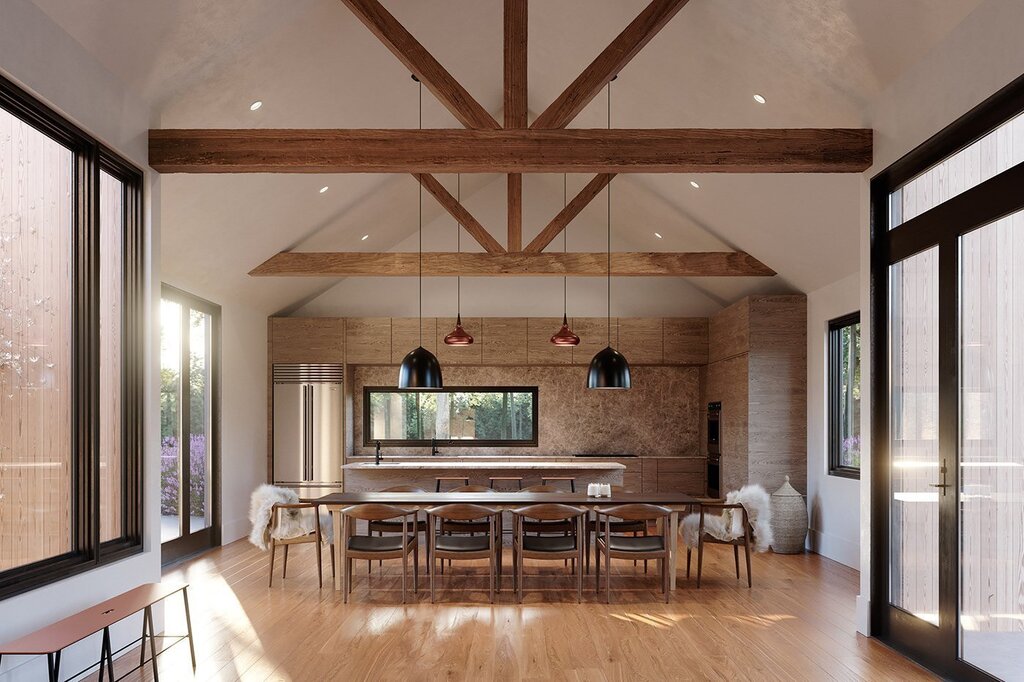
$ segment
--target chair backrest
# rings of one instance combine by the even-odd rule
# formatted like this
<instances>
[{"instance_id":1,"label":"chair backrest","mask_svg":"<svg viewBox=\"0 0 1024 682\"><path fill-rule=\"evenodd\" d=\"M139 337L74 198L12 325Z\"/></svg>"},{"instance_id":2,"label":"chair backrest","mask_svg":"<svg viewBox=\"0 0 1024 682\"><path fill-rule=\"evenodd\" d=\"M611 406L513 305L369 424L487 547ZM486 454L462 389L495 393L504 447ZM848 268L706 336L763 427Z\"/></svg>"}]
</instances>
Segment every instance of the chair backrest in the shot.
<instances>
[{"instance_id":1,"label":"chair backrest","mask_svg":"<svg viewBox=\"0 0 1024 682\"><path fill-rule=\"evenodd\" d=\"M517 492L528 493L544 493L565 492L561 489L553 485L539 484L524 488Z\"/></svg>"},{"instance_id":2,"label":"chair backrest","mask_svg":"<svg viewBox=\"0 0 1024 682\"><path fill-rule=\"evenodd\" d=\"M419 487L411 485L399 485L386 488L380 491L381 492L413 493L422 493L426 491Z\"/></svg>"},{"instance_id":3,"label":"chair backrest","mask_svg":"<svg viewBox=\"0 0 1024 682\"><path fill-rule=\"evenodd\" d=\"M457 503L438 506L427 510L427 513L433 516L451 520L470 521L492 517L499 513L497 510L485 506L473 504L461 504Z\"/></svg>"},{"instance_id":4,"label":"chair backrest","mask_svg":"<svg viewBox=\"0 0 1024 682\"><path fill-rule=\"evenodd\" d=\"M482 485L469 485L465 486L457 487L446 492L463 492L468 493L491 492L495 492L492 488Z\"/></svg>"},{"instance_id":5,"label":"chair backrest","mask_svg":"<svg viewBox=\"0 0 1024 682\"><path fill-rule=\"evenodd\" d=\"M673 512L669 509L658 505L634 503L636 504L626 504L604 509L597 510L598 515L605 516L627 520L643 521L655 520L667 517Z\"/></svg>"},{"instance_id":6,"label":"chair backrest","mask_svg":"<svg viewBox=\"0 0 1024 682\"><path fill-rule=\"evenodd\" d=\"M402 508L397 506L384 504L371 503L349 506L341 509L341 513L346 516L357 519L373 521L389 520L404 517L415 513L415 511Z\"/></svg>"},{"instance_id":7,"label":"chair backrest","mask_svg":"<svg viewBox=\"0 0 1024 682\"><path fill-rule=\"evenodd\" d=\"M532 505L513 510L511 511L514 515L530 519L547 521L566 520L580 517L587 512L584 509L570 505L560 504L545 503Z\"/></svg>"}]
</instances>

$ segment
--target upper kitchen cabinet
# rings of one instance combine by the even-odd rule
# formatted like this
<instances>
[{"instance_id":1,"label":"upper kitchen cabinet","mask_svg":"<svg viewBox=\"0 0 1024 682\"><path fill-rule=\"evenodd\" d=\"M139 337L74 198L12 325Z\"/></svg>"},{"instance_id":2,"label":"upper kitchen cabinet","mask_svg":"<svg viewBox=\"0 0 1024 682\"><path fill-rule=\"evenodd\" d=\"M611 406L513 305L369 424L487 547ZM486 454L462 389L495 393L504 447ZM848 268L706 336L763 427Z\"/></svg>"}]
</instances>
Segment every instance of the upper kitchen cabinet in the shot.
<instances>
[{"instance_id":1,"label":"upper kitchen cabinet","mask_svg":"<svg viewBox=\"0 0 1024 682\"><path fill-rule=\"evenodd\" d=\"M391 364L392 332L391 318L348 318L346 326L346 344L347 348L346 359L347 364ZM415 346L408 349L413 350Z\"/></svg>"},{"instance_id":2,"label":"upper kitchen cabinet","mask_svg":"<svg viewBox=\"0 0 1024 682\"><path fill-rule=\"evenodd\" d=\"M479 365L482 361L482 318L462 318L463 327L474 339L474 343L468 346L448 346L443 343L443 338L455 328L456 318L436 318L437 351L436 355L443 368L446 364L457 365Z\"/></svg>"},{"instance_id":3,"label":"upper kitchen cabinet","mask_svg":"<svg viewBox=\"0 0 1024 682\"><path fill-rule=\"evenodd\" d=\"M572 349L573 358L572 363L579 365L588 365L596 354L609 345L608 321L606 317L591 318L578 317L570 319L573 330L580 338L580 344ZM611 341L613 348L615 343L613 335Z\"/></svg>"},{"instance_id":4,"label":"upper kitchen cabinet","mask_svg":"<svg viewBox=\"0 0 1024 682\"><path fill-rule=\"evenodd\" d=\"M556 346L550 342L551 337L561 328L563 318L528 318L527 323L527 360L529 365L567 365L572 363L572 346Z\"/></svg>"},{"instance_id":5,"label":"upper kitchen cabinet","mask_svg":"<svg viewBox=\"0 0 1024 682\"><path fill-rule=\"evenodd\" d=\"M663 318L663 326L664 360L665 364L694 365L706 365L709 360L709 323L707 318Z\"/></svg>"},{"instance_id":6,"label":"upper kitchen cabinet","mask_svg":"<svg viewBox=\"0 0 1024 682\"><path fill-rule=\"evenodd\" d=\"M270 356L272 363L344 363L345 345L345 318L308 318L270 317L269 322L269 334Z\"/></svg>"},{"instance_id":7,"label":"upper kitchen cabinet","mask_svg":"<svg viewBox=\"0 0 1024 682\"><path fill-rule=\"evenodd\" d=\"M391 364L400 364L406 355L420 345L436 355L437 351L437 321L433 318L391 318Z\"/></svg>"},{"instance_id":8,"label":"upper kitchen cabinet","mask_svg":"<svg viewBox=\"0 0 1024 682\"><path fill-rule=\"evenodd\" d=\"M527 318L483 318L482 323L482 362L486 365L526 365L528 356L527 347Z\"/></svg>"},{"instance_id":9,"label":"upper kitchen cabinet","mask_svg":"<svg viewBox=\"0 0 1024 682\"><path fill-rule=\"evenodd\" d=\"M630 364L637 365L655 365L664 363L663 326L663 318L617 318L617 330L613 328L612 346L624 355Z\"/></svg>"}]
</instances>

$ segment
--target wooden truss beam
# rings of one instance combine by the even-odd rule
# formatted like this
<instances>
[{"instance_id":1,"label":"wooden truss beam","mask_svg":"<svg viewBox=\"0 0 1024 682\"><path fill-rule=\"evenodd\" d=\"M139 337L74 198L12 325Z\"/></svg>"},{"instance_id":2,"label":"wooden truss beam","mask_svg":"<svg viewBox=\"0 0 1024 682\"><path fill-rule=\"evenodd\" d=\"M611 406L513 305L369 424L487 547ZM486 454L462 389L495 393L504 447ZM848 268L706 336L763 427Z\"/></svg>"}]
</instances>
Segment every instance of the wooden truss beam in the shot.
<instances>
[{"instance_id":1,"label":"wooden truss beam","mask_svg":"<svg viewBox=\"0 0 1024 682\"><path fill-rule=\"evenodd\" d=\"M872 131L868 129L650 129L472 130L450 129L399 130L357 129L171 129L150 131L149 164L159 172L216 173L400 173L525 173L619 173L623 172L674 173L736 172L741 173L800 173L863 172L872 163Z\"/></svg>"},{"instance_id":2,"label":"wooden truss beam","mask_svg":"<svg viewBox=\"0 0 1024 682\"><path fill-rule=\"evenodd\" d=\"M462 227L489 253L504 253L505 249L497 241L468 211L461 203L446 190L436 178L428 174L413 174L421 184Z\"/></svg>"},{"instance_id":3,"label":"wooden truss beam","mask_svg":"<svg viewBox=\"0 0 1024 682\"><path fill-rule=\"evenodd\" d=\"M603 276L607 273L608 257L606 253L479 253L427 252L422 254L422 275L431 276ZM248 274L259 277L286 276L290 277L415 276L419 274L419 253L311 252L283 252L272 257ZM772 276L775 272L749 254L738 252L649 253L640 252L611 253L611 274L618 277L632 276L705 277Z\"/></svg>"},{"instance_id":4,"label":"wooden truss beam","mask_svg":"<svg viewBox=\"0 0 1024 682\"><path fill-rule=\"evenodd\" d=\"M567 204L529 244L525 249L526 252L538 253L544 250L567 226L612 180L615 174L598 174Z\"/></svg>"}]
</instances>

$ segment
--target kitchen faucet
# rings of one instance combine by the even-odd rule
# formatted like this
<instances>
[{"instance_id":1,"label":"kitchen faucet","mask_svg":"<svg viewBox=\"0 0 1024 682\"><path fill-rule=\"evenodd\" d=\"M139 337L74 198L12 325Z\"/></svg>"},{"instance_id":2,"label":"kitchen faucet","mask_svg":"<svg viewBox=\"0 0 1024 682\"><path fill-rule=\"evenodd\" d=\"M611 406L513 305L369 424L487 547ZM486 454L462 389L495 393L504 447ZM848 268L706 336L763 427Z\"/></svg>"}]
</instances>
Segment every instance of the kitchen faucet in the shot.
<instances>
[{"instance_id":1,"label":"kitchen faucet","mask_svg":"<svg viewBox=\"0 0 1024 682\"><path fill-rule=\"evenodd\" d=\"M380 465L381 461L381 444L380 440L377 440L375 446L376 444L375 453L375 465Z\"/></svg>"},{"instance_id":2,"label":"kitchen faucet","mask_svg":"<svg viewBox=\"0 0 1024 682\"><path fill-rule=\"evenodd\" d=\"M435 456L440 454L437 447L437 443L436 438L431 438L431 456Z\"/></svg>"}]
</instances>

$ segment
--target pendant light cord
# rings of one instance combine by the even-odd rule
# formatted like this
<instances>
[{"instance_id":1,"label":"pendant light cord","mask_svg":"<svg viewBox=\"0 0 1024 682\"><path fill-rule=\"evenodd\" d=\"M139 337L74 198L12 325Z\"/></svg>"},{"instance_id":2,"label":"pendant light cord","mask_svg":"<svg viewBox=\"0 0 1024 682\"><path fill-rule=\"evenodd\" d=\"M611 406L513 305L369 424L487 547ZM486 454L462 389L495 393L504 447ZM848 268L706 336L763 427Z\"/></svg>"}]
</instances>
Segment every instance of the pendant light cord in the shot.
<instances>
[{"instance_id":1,"label":"pendant light cord","mask_svg":"<svg viewBox=\"0 0 1024 682\"><path fill-rule=\"evenodd\" d=\"M609 182L607 189L607 322L608 344L610 348L611 334L610 309L611 277L611 241L610 237L611 233L611 188ZM608 82L607 89L607 127L610 131L611 107L611 81Z\"/></svg>"},{"instance_id":2,"label":"pendant light cord","mask_svg":"<svg viewBox=\"0 0 1024 682\"><path fill-rule=\"evenodd\" d=\"M422 312L423 292L422 283L423 261L422 253L423 209L422 200L423 188L422 181L419 184L418 218L419 226L419 325L419 346L423 347L422 320ZM421 81L417 78L419 102L419 114L418 127L422 131L422 115L423 111L422 102L422 92L423 86Z\"/></svg>"},{"instance_id":3,"label":"pendant light cord","mask_svg":"<svg viewBox=\"0 0 1024 682\"><path fill-rule=\"evenodd\" d=\"M563 323L567 322L567 276L563 275ZM563 212L567 205L567 174L563 173ZM563 230L563 253L567 253L567 241L568 223Z\"/></svg>"},{"instance_id":4,"label":"pendant light cord","mask_svg":"<svg viewBox=\"0 0 1024 682\"><path fill-rule=\"evenodd\" d=\"M457 274L457 319L461 325L461 274ZM462 226L457 219L457 265L461 272L461 232ZM457 203L461 204L461 172L457 176Z\"/></svg>"}]
</instances>

